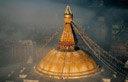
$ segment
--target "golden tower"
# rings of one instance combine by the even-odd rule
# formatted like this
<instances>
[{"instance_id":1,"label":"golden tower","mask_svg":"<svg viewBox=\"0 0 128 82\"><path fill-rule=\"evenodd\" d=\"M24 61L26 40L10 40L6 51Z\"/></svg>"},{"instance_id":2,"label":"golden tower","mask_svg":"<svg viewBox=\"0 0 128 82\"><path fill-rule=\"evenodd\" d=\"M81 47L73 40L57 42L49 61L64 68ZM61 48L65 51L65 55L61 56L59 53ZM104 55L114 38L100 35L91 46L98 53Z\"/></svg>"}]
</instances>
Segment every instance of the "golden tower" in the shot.
<instances>
[{"instance_id":1,"label":"golden tower","mask_svg":"<svg viewBox=\"0 0 128 82\"><path fill-rule=\"evenodd\" d=\"M39 64L35 66L35 70L38 74L49 77L61 79L73 79L86 77L90 76L94 74L98 71L99 71L98 66L96 63L88 53L80 49L76 48L77 40L73 29L71 23L73 20L73 14L72 14L69 6L68 4L64 15L64 18L65 24L59 43L59 48L56 48L52 50L43 58Z\"/></svg>"},{"instance_id":2,"label":"golden tower","mask_svg":"<svg viewBox=\"0 0 128 82\"><path fill-rule=\"evenodd\" d=\"M70 7L71 6L67 5L64 16L65 26L61 36L59 44L60 46L60 50L74 50L75 48L76 40L75 42L76 38L75 40L75 35L73 33L73 29L71 25L71 23L73 19L73 15L70 9Z\"/></svg>"}]
</instances>

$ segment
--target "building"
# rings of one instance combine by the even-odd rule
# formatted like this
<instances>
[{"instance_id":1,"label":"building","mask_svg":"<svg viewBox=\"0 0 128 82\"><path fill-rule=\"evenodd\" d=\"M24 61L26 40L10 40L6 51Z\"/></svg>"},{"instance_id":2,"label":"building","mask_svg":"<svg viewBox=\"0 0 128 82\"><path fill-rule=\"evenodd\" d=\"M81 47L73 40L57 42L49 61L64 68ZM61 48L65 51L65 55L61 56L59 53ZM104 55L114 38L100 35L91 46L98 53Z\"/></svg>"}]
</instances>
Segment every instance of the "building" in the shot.
<instances>
[{"instance_id":1,"label":"building","mask_svg":"<svg viewBox=\"0 0 128 82\"><path fill-rule=\"evenodd\" d=\"M36 58L36 54L37 50L36 43L31 40L14 40L16 41L11 41L9 52L11 57L12 58L14 63L18 62L22 62L23 63L24 62L25 64L30 56L33 58L33 57Z\"/></svg>"},{"instance_id":2,"label":"building","mask_svg":"<svg viewBox=\"0 0 128 82\"><path fill-rule=\"evenodd\" d=\"M99 71L99 67L91 56L89 56L88 52L86 52L81 49L77 46L77 42L78 42L74 32L73 28L71 24L73 20L73 15L70 9L69 5L68 4L64 15L64 17L65 25L61 36L60 39L59 43L59 47L52 50L42 59L40 63L35 66L35 70L38 74L49 77L61 79L74 79L79 78L88 77L95 74Z\"/></svg>"},{"instance_id":3,"label":"building","mask_svg":"<svg viewBox=\"0 0 128 82\"><path fill-rule=\"evenodd\" d=\"M114 24L116 25L112 25L112 40L110 48L110 51L114 54L127 55L128 55L128 46L127 48L128 44L128 36L127 38L128 34L127 29L126 29L124 24Z\"/></svg>"}]
</instances>

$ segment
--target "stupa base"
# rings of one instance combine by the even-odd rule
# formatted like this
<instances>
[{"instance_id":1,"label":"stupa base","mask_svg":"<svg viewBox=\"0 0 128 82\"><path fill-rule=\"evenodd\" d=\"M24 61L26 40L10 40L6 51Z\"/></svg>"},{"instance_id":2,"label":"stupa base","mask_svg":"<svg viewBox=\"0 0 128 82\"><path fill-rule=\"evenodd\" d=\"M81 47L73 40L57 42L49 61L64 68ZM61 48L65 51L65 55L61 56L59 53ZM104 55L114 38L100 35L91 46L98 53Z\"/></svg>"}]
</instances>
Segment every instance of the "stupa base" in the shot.
<instances>
[{"instance_id":1,"label":"stupa base","mask_svg":"<svg viewBox=\"0 0 128 82\"><path fill-rule=\"evenodd\" d=\"M76 79L88 77L96 74L100 71L99 66L98 66L94 69L87 71L80 72L72 73L62 73L58 72L60 73L56 72L53 72L41 69L39 67L35 66L34 68L37 73L42 76L53 78L60 79Z\"/></svg>"}]
</instances>

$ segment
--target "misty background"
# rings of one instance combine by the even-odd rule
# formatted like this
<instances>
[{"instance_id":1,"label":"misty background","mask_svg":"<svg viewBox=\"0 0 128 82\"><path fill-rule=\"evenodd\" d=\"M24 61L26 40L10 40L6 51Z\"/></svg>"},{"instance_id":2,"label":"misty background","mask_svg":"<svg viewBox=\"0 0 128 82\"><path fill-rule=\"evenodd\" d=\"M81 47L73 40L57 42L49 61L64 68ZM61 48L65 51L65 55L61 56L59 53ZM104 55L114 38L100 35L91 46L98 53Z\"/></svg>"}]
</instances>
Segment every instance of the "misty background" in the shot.
<instances>
[{"instance_id":1,"label":"misty background","mask_svg":"<svg viewBox=\"0 0 128 82\"><path fill-rule=\"evenodd\" d=\"M111 41L112 35L112 25L118 24L119 23L123 23L127 29L128 23L127 25L128 20L128 4L127 0L104 0L104 2L101 0L51 0L0 0L0 40L1 46L10 44L8 42L14 40L12 41L23 40L31 40L35 42L36 42L37 46L43 45L48 38L64 23L64 17L63 17L66 7L67 4L69 4L71 8L73 15L74 22L78 27L82 28L85 33L93 40L103 48L109 51L110 46L112 39ZM62 31L62 30L61 31L52 42L47 46L52 47L57 45ZM8 52L6 48L7 47L1 47L1 52L0 52L2 56L0 57L2 60L4 56L5 56L7 60L8 53L6 56L4 52ZM80 43L83 40L79 40Z\"/></svg>"},{"instance_id":2,"label":"misty background","mask_svg":"<svg viewBox=\"0 0 128 82\"><path fill-rule=\"evenodd\" d=\"M27 71L25 74L36 75L30 78L34 78L36 77L38 78L32 67L41 60L41 58L47 54L51 49L57 47L62 30L59 33L48 45L45 49L42 50L43 54L39 54L37 53L38 49L37 48L44 44L52 35L64 22L64 14L67 4L69 4L72 12L73 14L73 20L75 24L79 27L83 29L83 30L90 38L104 49L108 51L110 51L110 46L112 43L112 26L115 25L124 25L128 30L128 1L126 0L0 0L0 56L0 71L1 75L0 76L0 81L2 82L10 78L13 80L16 79L19 79L19 77L17 78L17 75L21 69L26 65ZM128 59L124 55L116 54L115 53L114 57L118 56L118 58L123 59L121 60ZM86 47L82 41L79 36L77 36L78 40L78 44L83 47ZM29 67L30 64L26 64L30 58L31 62L33 58L32 66ZM7 76L9 75L11 71L15 71L15 73L10 77ZM128 35L128 34L123 34L123 35L119 37L125 37L125 39ZM110 76L111 73L107 71L108 72L103 74L106 75ZM101 77L99 76L98 76L94 78L98 79L97 77ZM90 80L96 80L94 79L90 78L92 79ZM28 73L31 72L32 70L32 73Z\"/></svg>"},{"instance_id":3,"label":"misty background","mask_svg":"<svg viewBox=\"0 0 128 82\"><path fill-rule=\"evenodd\" d=\"M63 15L67 4L69 4L73 13L74 17L74 21L76 25L84 29L85 32L95 41L99 44L103 45L103 47L106 46L108 47L109 42L110 44L111 38L111 26L113 23L120 22L120 21L127 22L128 20L128 15L127 3L123 0L125 2L124 4L114 0L108 0L104 1L104 4L105 6L97 8L92 8L90 7L94 4L94 0L47 0L0 0L0 40L24 40L28 39L36 41L39 45L40 44L49 37L64 23L63 19ZM104 22L98 21L98 17L102 17L103 16L104 18ZM125 7L125 8L122 7L126 6Z\"/></svg>"},{"instance_id":4,"label":"misty background","mask_svg":"<svg viewBox=\"0 0 128 82\"><path fill-rule=\"evenodd\" d=\"M39 45L43 43L49 37L64 23L63 19L63 15L67 4L69 4L73 13L74 17L74 21L76 25L82 28L94 41L100 45L105 48L109 48L109 46L111 39L111 27L113 23L116 23L121 21L125 22L123 23L127 22L128 14L127 4L125 0L122 0L122 3L119 2L119 0L105 0L103 4L105 5L98 8L96 8L92 7L95 1L93 0L46 0L0 0L0 40L26 40L28 39L36 41ZM104 22L98 21L98 17L104 17Z\"/></svg>"}]
</instances>

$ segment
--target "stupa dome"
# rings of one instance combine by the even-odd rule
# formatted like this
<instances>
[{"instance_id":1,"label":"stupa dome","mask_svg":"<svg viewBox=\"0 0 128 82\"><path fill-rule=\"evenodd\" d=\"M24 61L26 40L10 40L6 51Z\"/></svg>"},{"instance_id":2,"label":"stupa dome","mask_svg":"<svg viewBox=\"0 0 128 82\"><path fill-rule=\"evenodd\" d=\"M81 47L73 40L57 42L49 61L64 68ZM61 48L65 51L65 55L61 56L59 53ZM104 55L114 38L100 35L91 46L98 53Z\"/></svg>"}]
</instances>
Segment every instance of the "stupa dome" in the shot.
<instances>
[{"instance_id":1,"label":"stupa dome","mask_svg":"<svg viewBox=\"0 0 128 82\"><path fill-rule=\"evenodd\" d=\"M88 53L87 53L82 50L67 51L63 51L58 49L54 49L50 51L41 61L35 68L37 73L39 73L41 75L47 76L49 77L61 79L61 78L64 79L69 79L80 78L87 77L94 74L98 71L98 67L94 60L93 60L91 56L90 57Z\"/></svg>"}]
</instances>

